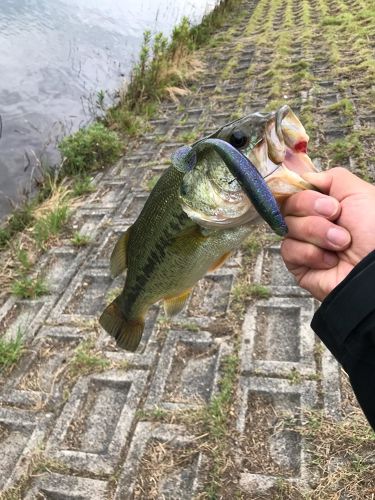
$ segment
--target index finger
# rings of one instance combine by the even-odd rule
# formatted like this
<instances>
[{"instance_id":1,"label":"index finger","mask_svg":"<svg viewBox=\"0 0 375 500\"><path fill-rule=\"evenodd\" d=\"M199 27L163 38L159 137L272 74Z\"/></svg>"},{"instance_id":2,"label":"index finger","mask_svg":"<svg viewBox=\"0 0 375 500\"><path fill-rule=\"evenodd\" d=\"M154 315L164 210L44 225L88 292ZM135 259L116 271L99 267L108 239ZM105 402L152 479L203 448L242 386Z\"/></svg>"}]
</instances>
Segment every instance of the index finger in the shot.
<instances>
[{"instance_id":1,"label":"index finger","mask_svg":"<svg viewBox=\"0 0 375 500\"><path fill-rule=\"evenodd\" d=\"M284 216L292 215L295 216L304 217L314 215L322 216L329 220L335 220L339 217L341 210L340 203L334 198L316 191L309 190L305 190L291 196L283 203L282 211Z\"/></svg>"}]
</instances>

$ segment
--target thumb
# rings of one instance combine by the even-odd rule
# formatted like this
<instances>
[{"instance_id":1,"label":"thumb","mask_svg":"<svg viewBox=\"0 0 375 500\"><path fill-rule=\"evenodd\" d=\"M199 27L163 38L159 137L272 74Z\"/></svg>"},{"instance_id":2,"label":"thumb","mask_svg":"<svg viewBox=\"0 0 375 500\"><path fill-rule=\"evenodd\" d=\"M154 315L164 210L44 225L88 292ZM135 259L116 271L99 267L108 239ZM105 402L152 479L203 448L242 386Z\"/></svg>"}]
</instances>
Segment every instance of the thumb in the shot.
<instances>
[{"instance_id":1,"label":"thumb","mask_svg":"<svg viewBox=\"0 0 375 500\"><path fill-rule=\"evenodd\" d=\"M370 185L343 167L337 167L326 171L317 173L308 172L303 174L302 177L307 181L313 185L320 191L336 198L340 202L346 197L368 189Z\"/></svg>"}]
</instances>

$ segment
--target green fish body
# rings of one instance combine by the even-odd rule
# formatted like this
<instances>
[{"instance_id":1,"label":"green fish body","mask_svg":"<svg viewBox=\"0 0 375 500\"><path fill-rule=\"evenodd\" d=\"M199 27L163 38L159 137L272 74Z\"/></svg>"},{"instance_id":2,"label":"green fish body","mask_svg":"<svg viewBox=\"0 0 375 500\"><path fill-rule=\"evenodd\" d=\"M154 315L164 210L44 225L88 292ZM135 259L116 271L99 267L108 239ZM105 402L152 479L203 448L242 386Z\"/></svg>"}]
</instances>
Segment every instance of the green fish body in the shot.
<instances>
[{"instance_id":1,"label":"green fish body","mask_svg":"<svg viewBox=\"0 0 375 500\"><path fill-rule=\"evenodd\" d=\"M126 282L122 293L103 313L100 320L101 325L115 336L118 344L128 350L134 351L139 344L144 326L144 318L150 306L163 298L167 315L177 314L183 307L193 287L208 271L220 265L226 258L251 233L252 227L250 223L227 229L206 229L193 222L182 208L180 198L180 188L184 174L170 166L155 186L140 215L136 221L119 241L112 255L112 274L116 275L127 269Z\"/></svg>"},{"instance_id":2,"label":"green fish body","mask_svg":"<svg viewBox=\"0 0 375 500\"><path fill-rule=\"evenodd\" d=\"M288 168L303 166L303 171L315 169L306 153L308 137L299 121L288 107L284 106L274 113L256 113L226 125L213 134L189 147L181 148L182 154L176 156L174 164L165 171L150 194L137 220L117 242L111 256L111 272L114 277L127 270L123 292L104 310L99 321L103 328L114 337L119 346L134 352L140 343L148 308L160 300L164 300L164 307L167 315L177 314L184 307L193 287L206 273L219 267L252 231L254 222L259 221L259 215L254 206L258 204L261 208L260 214L274 229L282 227L281 214L267 209L276 199L281 201L294 192L312 187ZM259 176L249 177L249 170Z\"/></svg>"}]
</instances>

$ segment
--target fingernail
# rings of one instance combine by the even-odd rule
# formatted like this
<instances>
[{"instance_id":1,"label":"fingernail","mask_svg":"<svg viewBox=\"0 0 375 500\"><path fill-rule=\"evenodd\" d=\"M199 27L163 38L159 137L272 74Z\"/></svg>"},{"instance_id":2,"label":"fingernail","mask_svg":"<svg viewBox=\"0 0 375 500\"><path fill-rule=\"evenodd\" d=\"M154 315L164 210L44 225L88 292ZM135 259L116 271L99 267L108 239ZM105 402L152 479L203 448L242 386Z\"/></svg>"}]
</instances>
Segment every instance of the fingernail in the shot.
<instances>
[{"instance_id":1,"label":"fingernail","mask_svg":"<svg viewBox=\"0 0 375 500\"><path fill-rule=\"evenodd\" d=\"M319 198L315 201L314 206L314 208L316 212L320 215L327 217L333 216L336 212L338 207L338 202L331 198Z\"/></svg>"},{"instance_id":2,"label":"fingernail","mask_svg":"<svg viewBox=\"0 0 375 500\"><path fill-rule=\"evenodd\" d=\"M332 228L330 228L327 232L327 238L329 242L338 247L343 247L347 245L350 241L350 237L348 233L344 230L340 228L336 227Z\"/></svg>"},{"instance_id":3,"label":"fingernail","mask_svg":"<svg viewBox=\"0 0 375 500\"><path fill-rule=\"evenodd\" d=\"M332 267L337 264L338 259L336 255L332 253L325 252L323 256L323 260L328 266Z\"/></svg>"}]
</instances>

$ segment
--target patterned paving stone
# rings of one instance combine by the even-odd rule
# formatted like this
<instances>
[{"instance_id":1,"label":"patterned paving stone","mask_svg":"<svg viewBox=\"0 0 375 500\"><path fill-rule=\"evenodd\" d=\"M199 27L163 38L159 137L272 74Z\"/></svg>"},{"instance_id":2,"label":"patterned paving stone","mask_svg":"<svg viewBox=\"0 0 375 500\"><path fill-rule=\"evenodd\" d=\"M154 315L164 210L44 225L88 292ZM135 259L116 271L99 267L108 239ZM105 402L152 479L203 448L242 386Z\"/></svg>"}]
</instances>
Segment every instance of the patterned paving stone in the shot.
<instances>
[{"instance_id":1,"label":"patterned paving stone","mask_svg":"<svg viewBox=\"0 0 375 500\"><path fill-rule=\"evenodd\" d=\"M241 356L242 362L241 368L244 373L261 373L272 376L292 376L293 372L305 375L314 375L316 371L314 356L314 337L309 325L314 311L314 303L312 299L306 298L297 298L273 297L267 300L260 300L247 311L243 326L244 331L243 335Z\"/></svg>"},{"instance_id":2,"label":"patterned paving stone","mask_svg":"<svg viewBox=\"0 0 375 500\"><path fill-rule=\"evenodd\" d=\"M226 351L225 346L216 343L209 333L200 331L194 338L191 333L170 331L159 358L158 366L150 386L145 404L145 408L161 407L169 409L175 409L198 406L209 401L215 389L217 382L217 374L223 350Z\"/></svg>"},{"instance_id":3,"label":"patterned paving stone","mask_svg":"<svg viewBox=\"0 0 375 500\"><path fill-rule=\"evenodd\" d=\"M86 500L106 500L108 496L107 482L99 480L66 475L54 473L47 473L40 475L37 479L33 481L34 485L29 490L24 498L25 500L44 499L58 499L71 500L75 499Z\"/></svg>"},{"instance_id":4,"label":"patterned paving stone","mask_svg":"<svg viewBox=\"0 0 375 500\"><path fill-rule=\"evenodd\" d=\"M371 3L367 0L244 0L228 15L228 22L197 55L207 65L192 91L178 103L161 102L158 117L150 122L150 131L128 147L126 156L94 177L95 190L71 216L72 229L91 238L87 247L76 249L68 241L47 251L34 269L47 279L49 294L37 300L21 300L8 296L0 301L0 332L8 340L22 331L26 345L16 368L0 373L0 499L142 499L149 500L218 498L301 500L308 492L312 500L335 498L336 492L313 496L325 467L315 468L305 431L315 411L340 425L346 407L356 408L346 380L332 356L313 335L309 323L318 304L296 284L282 262L279 243L263 247L253 259L238 251L218 271L207 274L195 287L185 309L168 322L157 304L149 310L140 347L135 353L123 352L98 325L97 318L107 302L124 285L123 275L112 281L108 267L114 242L137 218L148 196L151 183L170 165L170 156L188 134L206 135L238 116L287 103L299 114L310 135L313 161L322 168L340 163L374 181L373 146L374 113L368 56L375 44L372 20L356 16ZM270 297L237 304L232 290L242 282L260 284L266 288ZM354 40L347 20L354 20L360 36ZM329 464L330 475L340 468L340 458ZM362 148L353 146L353 137L361 140Z\"/></svg>"},{"instance_id":5,"label":"patterned paving stone","mask_svg":"<svg viewBox=\"0 0 375 500\"><path fill-rule=\"evenodd\" d=\"M29 464L34 452L37 452L44 437L46 426L49 415L37 418L32 412L0 408L0 439L2 452L0 458L0 487L2 491L11 486L22 477L25 469Z\"/></svg>"},{"instance_id":6,"label":"patterned paving stone","mask_svg":"<svg viewBox=\"0 0 375 500\"><path fill-rule=\"evenodd\" d=\"M198 487L198 476L202 461L202 455L195 453L186 453L194 439L193 435L189 436L184 428L176 425L156 425L141 421L136 428L130 449L120 477L114 499L119 500L126 498L155 498L155 493L162 498L187 500L194 497ZM177 460L178 466L170 473L170 464ZM152 466L156 466L157 471ZM154 474L150 478L150 473Z\"/></svg>"},{"instance_id":7,"label":"patterned paving stone","mask_svg":"<svg viewBox=\"0 0 375 500\"><path fill-rule=\"evenodd\" d=\"M118 462L121 452L128 435L132 422L145 382L144 372L136 371L110 372L80 380L76 385L58 420L50 438L47 443L47 452L49 457L55 458L73 468L98 474L110 474Z\"/></svg>"},{"instance_id":8,"label":"patterned paving stone","mask_svg":"<svg viewBox=\"0 0 375 500\"><path fill-rule=\"evenodd\" d=\"M305 465L306 454L303 441L297 432L281 427L282 419L291 418L303 423L303 411L314 408L316 404L316 383L312 381L304 381L298 384L291 384L289 380L255 377L242 377L240 381L240 399L243 405L239 408L237 425L245 444L245 452L239 458L242 469L240 481L247 492L253 492L256 487L271 489L279 476L307 486L311 477L311 471Z\"/></svg>"}]
</instances>

